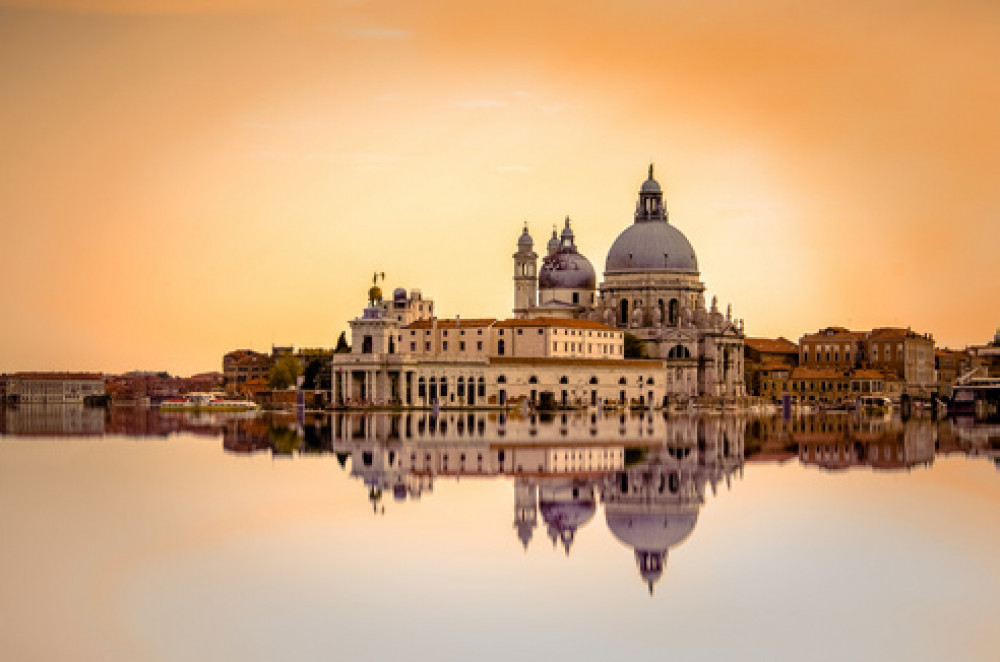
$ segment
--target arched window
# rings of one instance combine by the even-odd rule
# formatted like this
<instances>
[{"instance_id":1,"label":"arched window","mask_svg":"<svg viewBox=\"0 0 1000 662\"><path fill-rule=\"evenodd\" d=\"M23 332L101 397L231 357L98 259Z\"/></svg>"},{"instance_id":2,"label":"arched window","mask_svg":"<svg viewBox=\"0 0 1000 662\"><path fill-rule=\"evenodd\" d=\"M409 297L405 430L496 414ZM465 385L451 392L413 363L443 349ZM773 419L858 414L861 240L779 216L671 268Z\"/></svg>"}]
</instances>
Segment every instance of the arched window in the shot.
<instances>
[{"instance_id":1,"label":"arched window","mask_svg":"<svg viewBox=\"0 0 1000 662\"><path fill-rule=\"evenodd\" d=\"M622 299L620 303L619 318L619 323L622 325L628 325L628 309L629 307L627 299Z\"/></svg>"},{"instance_id":2,"label":"arched window","mask_svg":"<svg viewBox=\"0 0 1000 662\"><path fill-rule=\"evenodd\" d=\"M537 384L538 380L536 376L533 375L529 378L528 383L531 384Z\"/></svg>"},{"instance_id":3,"label":"arched window","mask_svg":"<svg viewBox=\"0 0 1000 662\"><path fill-rule=\"evenodd\" d=\"M690 350L686 347L682 345L678 344L670 349L668 353L668 358L691 358Z\"/></svg>"},{"instance_id":4,"label":"arched window","mask_svg":"<svg viewBox=\"0 0 1000 662\"><path fill-rule=\"evenodd\" d=\"M679 320L679 301L675 298L670 300L669 304L668 313L668 322L670 325L674 325L678 324Z\"/></svg>"},{"instance_id":5,"label":"arched window","mask_svg":"<svg viewBox=\"0 0 1000 662\"><path fill-rule=\"evenodd\" d=\"M592 376L589 381L589 384L593 385L597 385L599 382L597 377L596 376Z\"/></svg>"},{"instance_id":6,"label":"arched window","mask_svg":"<svg viewBox=\"0 0 1000 662\"><path fill-rule=\"evenodd\" d=\"M627 381L625 377L623 376L619 379L618 383L621 385L626 385L627 383Z\"/></svg>"},{"instance_id":7,"label":"arched window","mask_svg":"<svg viewBox=\"0 0 1000 662\"><path fill-rule=\"evenodd\" d=\"M566 376L562 376L559 381L560 384L568 384L568 379Z\"/></svg>"},{"instance_id":8,"label":"arched window","mask_svg":"<svg viewBox=\"0 0 1000 662\"><path fill-rule=\"evenodd\" d=\"M503 375L499 375L497 379L497 382L502 384L507 382L506 377Z\"/></svg>"}]
</instances>

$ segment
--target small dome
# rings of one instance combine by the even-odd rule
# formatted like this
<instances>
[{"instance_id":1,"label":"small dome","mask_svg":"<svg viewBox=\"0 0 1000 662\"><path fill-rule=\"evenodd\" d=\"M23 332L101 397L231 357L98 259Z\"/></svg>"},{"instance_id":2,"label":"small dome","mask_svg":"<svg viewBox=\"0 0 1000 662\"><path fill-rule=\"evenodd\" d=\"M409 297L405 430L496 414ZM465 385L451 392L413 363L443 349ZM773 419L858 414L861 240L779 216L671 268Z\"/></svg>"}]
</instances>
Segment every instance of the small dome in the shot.
<instances>
[{"instance_id":1,"label":"small dome","mask_svg":"<svg viewBox=\"0 0 1000 662\"><path fill-rule=\"evenodd\" d=\"M544 258L538 276L538 285L540 289L552 288L569 289L576 289L580 288L592 290L596 288L596 275L593 267L588 259L580 253L574 252L556 252Z\"/></svg>"},{"instance_id":2,"label":"small dome","mask_svg":"<svg viewBox=\"0 0 1000 662\"><path fill-rule=\"evenodd\" d=\"M659 184L654 178L653 171L653 164L650 164L648 178L641 186L640 193L663 193Z\"/></svg>"},{"instance_id":3,"label":"small dome","mask_svg":"<svg viewBox=\"0 0 1000 662\"><path fill-rule=\"evenodd\" d=\"M401 287L395 289L393 293L393 297L394 301L405 301L407 297L407 293L405 289Z\"/></svg>"},{"instance_id":4,"label":"small dome","mask_svg":"<svg viewBox=\"0 0 1000 662\"><path fill-rule=\"evenodd\" d=\"M550 255L558 251L560 246L560 242L555 227L553 227L552 235L547 244L547 253Z\"/></svg>"},{"instance_id":5,"label":"small dome","mask_svg":"<svg viewBox=\"0 0 1000 662\"><path fill-rule=\"evenodd\" d=\"M651 221L647 222L636 222L624 230L617 238L608 253L605 268L605 272L668 271L679 271L698 272L698 267L695 252L684 234L666 221Z\"/></svg>"},{"instance_id":6,"label":"small dome","mask_svg":"<svg viewBox=\"0 0 1000 662\"><path fill-rule=\"evenodd\" d=\"M517 244L519 249L525 249L530 250L533 246L533 238L529 235L527 225L524 225L523 231L518 240Z\"/></svg>"},{"instance_id":7,"label":"small dome","mask_svg":"<svg viewBox=\"0 0 1000 662\"><path fill-rule=\"evenodd\" d=\"M565 226L560 236L561 242L561 246L573 247L575 250L575 236L571 228L568 215L565 220Z\"/></svg>"}]
</instances>

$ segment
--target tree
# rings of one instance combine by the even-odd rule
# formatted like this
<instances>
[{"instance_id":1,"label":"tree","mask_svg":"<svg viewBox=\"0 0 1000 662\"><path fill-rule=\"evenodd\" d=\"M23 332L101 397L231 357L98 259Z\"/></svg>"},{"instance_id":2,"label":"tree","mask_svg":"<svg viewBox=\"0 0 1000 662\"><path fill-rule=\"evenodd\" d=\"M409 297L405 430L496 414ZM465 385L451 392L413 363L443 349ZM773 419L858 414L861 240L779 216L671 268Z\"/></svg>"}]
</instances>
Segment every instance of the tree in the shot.
<instances>
[{"instance_id":1,"label":"tree","mask_svg":"<svg viewBox=\"0 0 1000 662\"><path fill-rule=\"evenodd\" d=\"M303 372L303 383L302 388L305 390L313 390L318 388L319 376L323 366L323 359L315 356L308 361Z\"/></svg>"},{"instance_id":2,"label":"tree","mask_svg":"<svg viewBox=\"0 0 1000 662\"><path fill-rule=\"evenodd\" d=\"M271 389L276 390L286 389L295 384L296 380L300 373L300 369L298 361L294 356L290 355L279 357L272 366L269 372L268 385Z\"/></svg>"},{"instance_id":3,"label":"tree","mask_svg":"<svg viewBox=\"0 0 1000 662\"><path fill-rule=\"evenodd\" d=\"M335 347L335 353L348 353L351 351L351 347L348 344L346 338L346 334L343 330L338 338L337 343Z\"/></svg>"},{"instance_id":4,"label":"tree","mask_svg":"<svg viewBox=\"0 0 1000 662\"><path fill-rule=\"evenodd\" d=\"M624 335L624 355L626 359L644 358L648 358L648 356L645 345L638 337L633 334L625 332Z\"/></svg>"}]
</instances>

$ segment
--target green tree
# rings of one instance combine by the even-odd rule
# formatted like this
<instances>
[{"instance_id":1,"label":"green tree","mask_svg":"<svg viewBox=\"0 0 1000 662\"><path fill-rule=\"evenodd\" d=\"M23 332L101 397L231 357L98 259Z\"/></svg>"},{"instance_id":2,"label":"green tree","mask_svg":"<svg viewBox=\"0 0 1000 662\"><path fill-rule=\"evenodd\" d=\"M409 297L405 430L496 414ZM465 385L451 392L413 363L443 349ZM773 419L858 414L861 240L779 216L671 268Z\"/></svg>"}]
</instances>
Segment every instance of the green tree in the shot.
<instances>
[{"instance_id":1,"label":"green tree","mask_svg":"<svg viewBox=\"0 0 1000 662\"><path fill-rule=\"evenodd\" d=\"M308 361L303 372L303 384L302 388L305 390L313 390L319 387L319 375L323 367L323 359L315 356Z\"/></svg>"},{"instance_id":2,"label":"green tree","mask_svg":"<svg viewBox=\"0 0 1000 662\"><path fill-rule=\"evenodd\" d=\"M299 363L295 357L290 355L286 355L277 359L269 371L268 384L271 389L278 390L282 390L294 385L300 373Z\"/></svg>"},{"instance_id":3,"label":"green tree","mask_svg":"<svg viewBox=\"0 0 1000 662\"><path fill-rule=\"evenodd\" d=\"M335 348L335 353L349 353L351 349L350 345L348 345L346 337L346 333L342 331L338 338Z\"/></svg>"},{"instance_id":4,"label":"green tree","mask_svg":"<svg viewBox=\"0 0 1000 662\"><path fill-rule=\"evenodd\" d=\"M644 358L648 358L648 356L645 345L638 337L633 334L625 332L624 337L624 355L626 359Z\"/></svg>"}]
</instances>

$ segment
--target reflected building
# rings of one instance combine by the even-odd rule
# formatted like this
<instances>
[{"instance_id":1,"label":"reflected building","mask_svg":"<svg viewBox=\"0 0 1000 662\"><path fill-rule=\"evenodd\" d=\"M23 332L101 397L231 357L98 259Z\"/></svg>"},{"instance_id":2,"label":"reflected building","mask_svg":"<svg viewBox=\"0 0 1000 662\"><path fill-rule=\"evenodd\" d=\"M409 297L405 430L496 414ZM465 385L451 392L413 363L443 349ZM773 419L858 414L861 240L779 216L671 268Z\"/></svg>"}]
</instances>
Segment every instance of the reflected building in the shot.
<instances>
[{"instance_id":1,"label":"reflected building","mask_svg":"<svg viewBox=\"0 0 1000 662\"><path fill-rule=\"evenodd\" d=\"M651 593L662 576L669 552L682 544L693 533L708 488L715 494L721 481L730 486L733 475L742 476L743 456L743 426L727 419L700 419L678 426L671 438L661 446L647 449L644 461L607 477L601 487L607 526L618 541L633 550L640 577Z\"/></svg>"},{"instance_id":2,"label":"reflected building","mask_svg":"<svg viewBox=\"0 0 1000 662\"><path fill-rule=\"evenodd\" d=\"M448 413L435 417L427 413L408 412L397 414L346 414L335 417L333 451L351 457L351 476L364 483L376 513L385 513L385 494L400 502L432 492L434 479L445 477L457 479L511 477L514 483L513 531L526 551L540 526L553 545L569 555L579 533L596 519L599 504L603 504L606 524L616 539L632 551L642 581L652 590L662 575L668 554L691 535L707 495L742 474L746 421L739 417L665 419L662 415L592 417L576 414L511 419L496 413Z\"/></svg>"}]
</instances>

